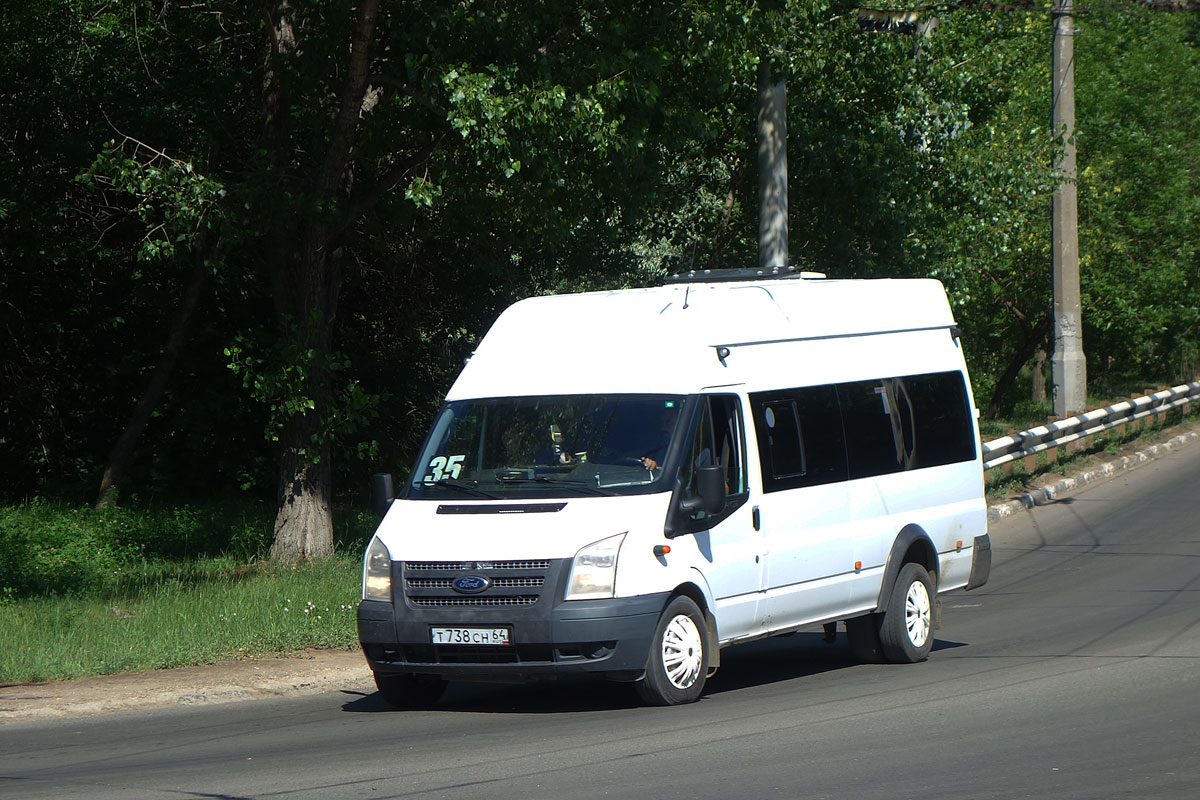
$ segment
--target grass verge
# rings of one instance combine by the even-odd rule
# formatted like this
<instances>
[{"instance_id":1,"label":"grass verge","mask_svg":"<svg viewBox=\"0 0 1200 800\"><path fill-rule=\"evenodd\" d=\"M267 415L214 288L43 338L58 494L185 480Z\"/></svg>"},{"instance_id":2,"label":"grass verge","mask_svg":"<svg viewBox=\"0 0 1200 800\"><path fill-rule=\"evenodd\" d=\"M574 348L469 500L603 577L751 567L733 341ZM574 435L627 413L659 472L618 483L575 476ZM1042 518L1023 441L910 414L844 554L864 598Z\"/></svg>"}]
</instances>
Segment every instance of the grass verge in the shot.
<instances>
[{"instance_id":1,"label":"grass verge","mask_svg":"<svg viewBox=\"0 0 1200 800\"><path fill-rule=\"evenodd\" d=\"M260 654L293 652L312 647L348 649L356 645L355 615L359 594L361 561L356 553L290 568L261 562L238 566L229 558L202 559L182 565L171 578L161 574L134 590L100 596L48 596L8 599L0 608L0 682L23 683L208 663Z\"/></svg>"}]
</instances>

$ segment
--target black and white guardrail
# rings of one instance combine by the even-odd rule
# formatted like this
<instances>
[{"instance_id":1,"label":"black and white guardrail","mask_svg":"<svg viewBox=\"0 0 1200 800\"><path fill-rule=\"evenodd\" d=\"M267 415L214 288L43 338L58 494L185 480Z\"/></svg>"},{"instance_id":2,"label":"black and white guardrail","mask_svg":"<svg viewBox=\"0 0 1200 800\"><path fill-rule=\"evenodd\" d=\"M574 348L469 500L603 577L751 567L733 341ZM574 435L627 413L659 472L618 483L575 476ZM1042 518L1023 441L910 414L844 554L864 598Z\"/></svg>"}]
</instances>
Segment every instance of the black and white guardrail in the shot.
<instances>
[{"instance_id":1,"label":"black and white guardrail","mask_svg":"<svg viewBox=\"0 0 1200 800\"><path fill-rule=\"evenodd\" d=\"M1177 408L1200 399L1200 381L1195 381L1084 413L1080 415L995 439L983 443L984 468L989 469L1075 441L1130 422Z\"/></svg>"}]
</instances>

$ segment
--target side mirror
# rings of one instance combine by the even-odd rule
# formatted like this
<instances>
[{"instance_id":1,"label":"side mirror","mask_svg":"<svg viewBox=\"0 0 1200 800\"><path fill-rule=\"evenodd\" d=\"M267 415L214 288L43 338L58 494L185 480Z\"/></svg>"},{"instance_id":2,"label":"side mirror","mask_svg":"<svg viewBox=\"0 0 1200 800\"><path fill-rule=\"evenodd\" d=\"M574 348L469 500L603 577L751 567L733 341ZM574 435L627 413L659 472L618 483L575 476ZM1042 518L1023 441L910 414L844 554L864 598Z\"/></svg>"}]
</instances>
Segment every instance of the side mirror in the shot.
<instances>
[{"instance_id":1,"label":"side mirror","mask_svg":"<svg viewBox=\"0 0 1200 800\"><path fill-rule=\"evenodd\" d=\"M683 514L689 516L699 511L703 511L710 515L718 514L725 506L726 498L725 476L723 467L719 465L709 465L697 468L696 479L697 495L680 502L680 509Z\"/></svg>"},{"instance_id":2,"label":"side mirror","mask_svg":"<svg viewBox=\"0 0 1200 800\"><path fill-rule=\"evenodd\" d=\"M384 517L395 495L393 476L389 473L374 473L371 479L371 508L381 520Z\"/></svg>"}]
</instances>

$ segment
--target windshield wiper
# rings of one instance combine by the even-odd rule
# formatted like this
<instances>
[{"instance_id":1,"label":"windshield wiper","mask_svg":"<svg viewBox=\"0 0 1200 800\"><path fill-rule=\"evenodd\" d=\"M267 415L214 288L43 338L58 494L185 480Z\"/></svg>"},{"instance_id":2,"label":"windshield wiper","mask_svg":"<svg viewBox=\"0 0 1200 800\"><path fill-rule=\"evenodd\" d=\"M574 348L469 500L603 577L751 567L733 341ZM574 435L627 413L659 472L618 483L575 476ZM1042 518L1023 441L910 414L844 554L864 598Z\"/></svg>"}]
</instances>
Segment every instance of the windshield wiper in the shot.
<instances>
[{"instance_id":1,"label":"windshield wiper","mask_svg":"<svg viewBox=\"0 0 1200 800\"><path fill-rule=\"evenodd\" d=\"M420 485L427 487L435 486L456 489L468 495L488 499L501 499L500 496L481 490L477 488L478 482L470 483L451 478L442 478L432 482L422 482Z\"/></svg>"},{"instance_id":2,"label":"windshield wiper","mask_svg":"<svg viewBox=\"0 0 1200 800\"><path fill-rule=\"evenodd\" d=\"M498 476L497 480L502 483L535 483L562 486L582 491L599 496L611 496L616 493L596 487L585 481L573 479L554 479L543 476L528 477L522 476Z\"/></svg>"}]
</instances>

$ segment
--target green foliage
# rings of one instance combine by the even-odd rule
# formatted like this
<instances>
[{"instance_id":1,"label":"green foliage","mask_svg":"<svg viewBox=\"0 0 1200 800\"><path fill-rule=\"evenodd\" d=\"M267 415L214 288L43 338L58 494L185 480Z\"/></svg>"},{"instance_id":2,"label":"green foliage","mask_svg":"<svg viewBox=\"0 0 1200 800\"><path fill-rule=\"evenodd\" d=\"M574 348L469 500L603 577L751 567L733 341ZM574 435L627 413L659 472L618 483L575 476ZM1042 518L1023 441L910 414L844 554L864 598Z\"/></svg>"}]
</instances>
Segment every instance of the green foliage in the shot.
<instances>
[{"instance_id":1,"label":"green foliage","mask_svg":"<svg viewBox=\"0 0 1200 800\"><path fill-rule=\"evenodd\" d=\"M165 397L140 442L126 494L150 497L274 491L281 429L289 417L318 416L308 436L314 458L329 443L338 487L359 486L368 471L405 469L442 394L499 309L527 294L650 284L673 270L754 264L756 248L755 99L759 61L788 86L791 263L837 276L933 276L945 282L961 325L981 405L996 395L1004 413L1021 399L1021 384L1000 385L1044 340L1050 305L1050 27L1046 10L948 9L930 39L860 32L847 8L819 0L762 3L691 0L653 9L633 0L577 5L531 0L502 4L415 2L382 5L348 167L325 194L316 191L340 107L354 9L329 2L291 4L299 51L272 61L262 16L253 7L225 0L186 5L90 0L31 0L0 18L0 133L0 327L9 343L0 365L0 478L7 496L90 496L109 450L150 374L195 258L205 259L213 275ZM1130 8L1090 10L1076 35L1081 246L1089 370L1096 387L1193 376L1197 368L1198 79L1195 16ZM264 107L264 63L289 91L281 107ZM308 287L298 266L322 257L328 283ZM334 299L314 322L296 297ZM266 131L280 119L289 145L279 151Z\"/></svg>"},{"instance_id":2,"label":"green foliage","mask_svg":"<svg viewBox=\"0 0 1200 800\"><path fill-rule=\"evenodd\" d=\"M1194 379L1200 367L1200 224L1200 55L1194 43L1195 14L1140 13L1107 16L1088 21L1080 34L1085 43L1078 69L1078 106L1085 122L1080 131L1080 243L1086 350L1090 368L1108 386L1133 378L1171 383Z\"/></svg>"},{"instance_id":3,"label":"green foliage","mask_svg":"<svg viewBox=\"0 0 1200 800\"><path fill-rule=\"evenodd\" d=\"M245 335L235 337L237 343L224 349L230 371L239 376L253 399L267 408L268 417L265 435L270 441L278 442L286 423L294 417L315 414L318 402L311 392L313 375L321 371L336 378L350 373L353 364L343 354L319 352L313 347L302 349L296 346L302 337L295 329L275 340L274 347L263 357L252 356L253 345ZM345 444L377 418L383 395L366 392L358 380L350 378L334 387L332 401L321 416L319 428L311 435L313 461L319 461L320 445L334 442ZM373 457L379 448L376 441L355 441L347 450L361 460Z\"/></svg>"},{"instance_id":4,"label":"green foliage","mask_svg":"<svg viewBox=\"0 0 1200 800\"><path fill-rule=\"evenodd\" d=\"M219 224L219 204L227 194L220 183L197 173L190 162L178 160L156 151L150 152L146 161L126 154L111 141L89 168L77 177L84 185L98 189L109 188L129 194L136 202L132 210L147 229L137 257L142 260L165 259L175 256L179 250L196 248L207 233ZM134 146L135 154L140 155L148 148L137 142Z\"/></svg>"},{"instance_id":5,"label":"green foliage","mask_svg":"<svg viewBox=\"0 0 1200 800\"><path fill-rule=\"evenodd\" d=\"M145 583L161 564L223 554L248 562L263 556L269 543L270 518L268 509L258 509L254 517L247 518L247 505L143 509L114 507L101 511L68 507L37 498L19 506L0 507L0 583L17 596L46 595L111 595L132 584Z\"/></svg>"}]
</instances>

